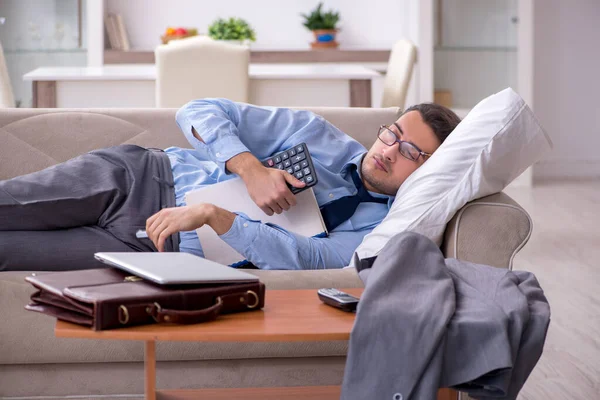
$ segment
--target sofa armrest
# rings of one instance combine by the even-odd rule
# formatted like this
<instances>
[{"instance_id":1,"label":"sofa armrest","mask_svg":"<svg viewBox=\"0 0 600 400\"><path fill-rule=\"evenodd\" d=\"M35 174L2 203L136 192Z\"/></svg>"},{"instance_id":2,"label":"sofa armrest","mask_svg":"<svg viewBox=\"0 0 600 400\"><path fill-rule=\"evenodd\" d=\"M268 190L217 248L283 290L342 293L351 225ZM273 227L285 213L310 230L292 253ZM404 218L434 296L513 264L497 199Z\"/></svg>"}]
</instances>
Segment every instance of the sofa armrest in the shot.
<instances>
[{"instance_id":1,"label":"sofa armrest","mask_svg":"<svg viewBox=\"0 0 600 400\"><path fill-rule=\"evenodd\" d=\"M511 269L514 256L528 242L532 229L532 220L526 211L510 197L504 193L497 193L466 204L453 218L448 224L445 233L442 249L446 257L459 259L464 261Z\"/></svg>"}]
</instances>

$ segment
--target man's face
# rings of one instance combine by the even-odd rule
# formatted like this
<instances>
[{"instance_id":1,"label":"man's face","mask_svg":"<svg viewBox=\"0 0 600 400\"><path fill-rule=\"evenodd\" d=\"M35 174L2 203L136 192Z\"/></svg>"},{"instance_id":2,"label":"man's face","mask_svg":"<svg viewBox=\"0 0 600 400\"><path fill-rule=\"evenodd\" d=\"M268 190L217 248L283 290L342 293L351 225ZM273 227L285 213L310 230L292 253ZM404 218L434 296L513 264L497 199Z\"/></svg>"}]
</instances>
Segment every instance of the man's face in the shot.
<instances>
[{"instance_id":1,"label":"man's face","mask_svg":"<svg viewBox=\"0 0 600 400\"><path fill-rule=\"evenodd\" d=\"M420 156L417 161L410 160L401 155L399 151L399 142L389 146L377 139L363 160L361 169L363 181L367 190L383 194L394 195L408 176L424 163L426 158ZM425 153L433 153L441 144L431 128L423 120L419 111L410 111L399 118L390 128L399 140L411 142ZM396 124L401 128L399 130Z\"/></svg>"}]
</instances>

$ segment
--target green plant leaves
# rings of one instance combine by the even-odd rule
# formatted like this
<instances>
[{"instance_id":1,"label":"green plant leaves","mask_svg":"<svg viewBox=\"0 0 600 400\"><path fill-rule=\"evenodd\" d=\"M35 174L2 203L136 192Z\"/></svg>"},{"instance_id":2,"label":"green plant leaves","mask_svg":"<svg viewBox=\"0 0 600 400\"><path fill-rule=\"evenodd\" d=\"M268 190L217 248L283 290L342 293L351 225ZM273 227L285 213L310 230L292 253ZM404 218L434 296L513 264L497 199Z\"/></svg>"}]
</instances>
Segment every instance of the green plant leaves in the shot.
<instances>
[{"instance_id":1,"label":"green plant leaves","mask_svg":"<svg viewBox=\"0 0 600 400\"><path fill-rule=\"evenodd\" d=\"M256 41L256 33L244 19L232 17L228 19L224 19L220 18L214 21L208 28L208 35L215 40L245 40Z\"/></svg>"},{"instance_id":2,"label":"green plant leaves","mask_svg":"<svg viewBox=\"0 0 600 400\"><path fill-rule=\"evenodd\" d=\"M322 12L323 3L322 2L309 14L300 14L305 20L303 24L306 28L310 30L327 29L336 29L336 26L339 21L340 17L339 12L334 12L332 9L328 12Z\"/></svg>"}]
</instances>

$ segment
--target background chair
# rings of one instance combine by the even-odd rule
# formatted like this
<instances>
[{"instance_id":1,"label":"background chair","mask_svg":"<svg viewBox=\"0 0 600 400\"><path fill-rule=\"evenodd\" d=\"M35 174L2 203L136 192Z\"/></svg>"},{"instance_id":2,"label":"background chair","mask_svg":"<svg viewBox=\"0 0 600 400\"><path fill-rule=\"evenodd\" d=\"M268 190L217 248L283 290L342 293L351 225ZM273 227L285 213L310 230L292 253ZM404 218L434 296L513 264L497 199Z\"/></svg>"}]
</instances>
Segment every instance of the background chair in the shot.
<instances>
[{"instance_id":1,"label":"background chair","mask_svg":"<svg viewBox=\"0 0 600 400\"><path fill-rule=\"evenodd\" d=\"M14 96L6 63L3 50L1 43L0 44L0 108L15 107L15 103Z\"/></svg>"},{"instance_id":2,"label":"background chair","mask_svg":"<svg viewBox=\"0 0 600 400\"><path fill-rule=\"evenodd\" d=\"M241 102L248 102L249 78L248 72L250 51L248 47L213 40L207 37L194 37L190 38L172 41L165 45L158 46L155 51L157 73L156 86L156 107L177 108L194 99L208 97L222 97Z\"/></svg>"},{"instance_id":3,"label":"background chair","mask_svg":"<svg viewBox=\"0 0 600 400\"><path fill-rule=\"evenodd\" d=\"M405 102L408 88L412 74L414 64L416 60L416 48L409 40L403 39L394 44L390 54L386 76L384 82L384 89L381 107L397 107L404 109Z\"/></svg>"}]
</instances>

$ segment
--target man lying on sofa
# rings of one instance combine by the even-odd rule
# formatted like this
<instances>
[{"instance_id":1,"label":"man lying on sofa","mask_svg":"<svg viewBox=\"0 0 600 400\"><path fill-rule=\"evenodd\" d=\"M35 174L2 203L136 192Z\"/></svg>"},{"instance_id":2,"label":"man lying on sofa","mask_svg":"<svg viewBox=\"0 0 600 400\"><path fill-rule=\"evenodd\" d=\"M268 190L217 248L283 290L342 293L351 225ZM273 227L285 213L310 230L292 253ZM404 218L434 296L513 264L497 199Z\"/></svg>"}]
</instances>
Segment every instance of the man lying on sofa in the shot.
<instances>
[{"instance_id":1,"label":"man lying on sofa","mask_svg":"<svg viewBox=\"0 0 600 400\"><path fill-rule=\"evenodd\" d=\"M38 172L0 182L0 270L67 270L99 267L92 254L99 251L181 251L203 256L195 229L207 224L227 243L260 269L316 269L345 267L361 241L386 215L397 191L406 178L429 158L461 120L451 110L435 104L423 104L411 107L392 125L372 128L379 138L368 152L363 146L317 115L307 111L260 107L219 99L204 99L190 102L178 111L176 120L193 149L169 148L164 151L125 145L94 151ZM312 157L318 181L314 191L329 232L329 237L304 237L209 204L185 205L185 192L239 175L246 184L250 196L266 214L281 213L295 205L295 198L286 184L301 188L306 185L284 170L266 167L258 160L305 142ZM146 229L149 239L138 239L134 233L140 229Z\"/></svg>"}]
</instances>

